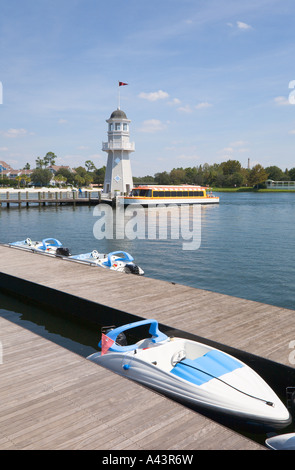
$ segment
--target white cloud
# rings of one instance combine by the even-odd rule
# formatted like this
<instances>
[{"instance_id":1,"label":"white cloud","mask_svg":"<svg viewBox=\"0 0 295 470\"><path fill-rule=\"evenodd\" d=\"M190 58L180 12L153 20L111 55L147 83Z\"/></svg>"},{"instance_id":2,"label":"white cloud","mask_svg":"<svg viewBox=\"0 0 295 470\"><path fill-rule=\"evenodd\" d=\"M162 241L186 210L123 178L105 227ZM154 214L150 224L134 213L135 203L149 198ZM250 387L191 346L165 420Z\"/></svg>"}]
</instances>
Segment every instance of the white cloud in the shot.
<instances>
[{"instance_id":1,"label":"white cloud","mask_svg":"<svg viewBox=\"0 0 295 470\"><path fill-rule=\"evenodd\" d=\"M178 111L185 113L192 113L192 109L191 109L190 105L184 105L186 106L182 106L178 108Z\"/></svg>"},{"instance_id":2,"label":"white cloud","mask_svg":"<svg viewBox=\"0 0 295 470\"><path fill-rule=\"evenodd\" d=\"M159 120L155 119L152 119L144 121L142 126L139 130L142 132L147 133L153 133L161 131L165 129L166 128L166 124L165 124Z\"/></svg>"},{"instance_id":3,"label":"white cloud","mask_svg":"<svg viewBox=\"0 0 295 470\"><path fill-rule=\"evenodd\" d=\"M195 106L196 109L201 109L208 108L212 106L213 105L207 102L202 102Z\"/></svg>"},{"instance_id":4,"label":"white cloud","mask_svg":"<svg viewBox=\"0 0 295 470\"><path fill-rule=\"evenodd\" d=\"M279 106L283 106L290 105L290 103L288 99L283 96L279 96L275 98L274 99L275 103Z\"/></svg>"},{"instance_id":5,"label":"white cloud","mask_svg":"<svg viewBox=\"0 0 295 470\"><path fill-rule=\"evenodd\" d=\"M68 121L64 119L59 119L58 122L58 124L66 124Z\"/></svg>"},{"instance_id":6,"label":"white cloud","mask_svg":"<svg viewBox=\"0 0 295 470\"><path fill-rule=\"evenodd\" d=\"M144 93L146 92L141 92L138 96L149 101L155 101L168 98L169 96L169 94L168 93L161 90L160 90L156 92Z\"/></svg>"},{"instance_id":7,"label":"white cloud","mask_svg":"<svg viewBox=\"0 0 295 470\"><path fill-rule=\"evenodd\" d=\"M177 98L173 98L170 102L171 104L180 105L181 104L181 100L180 100Z\"/></svg>"},{"instance_id":8,"label":"white cloud","mask_svg":"<svg viewBox=\"0 0 295 470\"><path fill-rule=\"evenodd\" d=\"M11 128L6 131L1 131L1 133L4 137L11 138L15 138L22 137L28 134L28 132L27 130L22 128L20 129L15 129Z\"/></svg>"},{"instance_id":9,"label":"white cloud","mask_svg":"<svg viewBox=\"0 0 295 470\"><path fill-rule=\"evenodd\" d=\"M243 22L239 21L236 22L238 28L244 30L248 30L253 28L249 25Z\"/></svg>"},{"instance_id":10,"label":"white cloud","mask_svg":"<svg viewBox=\"0 0 295 470\"><path fill-rule=\"evenodd\" d=\"M6 147L0 147L0 151L7 151L10 150Z\"/></svg>"}]
</instances>

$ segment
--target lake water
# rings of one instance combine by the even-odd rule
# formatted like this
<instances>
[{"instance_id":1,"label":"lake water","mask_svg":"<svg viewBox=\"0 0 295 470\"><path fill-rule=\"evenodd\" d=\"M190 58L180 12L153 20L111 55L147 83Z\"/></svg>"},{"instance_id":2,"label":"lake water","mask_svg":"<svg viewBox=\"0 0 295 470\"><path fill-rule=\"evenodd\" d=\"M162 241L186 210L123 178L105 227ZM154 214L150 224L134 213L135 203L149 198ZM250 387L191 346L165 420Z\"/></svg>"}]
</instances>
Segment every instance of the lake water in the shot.
<instances>
[{"instance_id":1,"label":"lake water","mask_svg":"<svg viewBox=\"0 0 295 470\"><path fill-rule=\"evenodd\" d=\"M199 249L183 250L184 239L171 239L169 230L167 240L158 236L154 239L131 239L127 236L123 239L96 239L94 235L95 225L99 218L94 207L82 206L56 206L0 209L0 242L6 243L27 238L34 240L50 237L58 238L74 254L89 252L95 249L101 252L123 250L132 254L136 261L144 270L146 276L266 303L295 310L295 265L294 242L295 218L295 193L220 193L220 205L202 206L200 210L201 218L198 222L198 234L201 238Z\"/></svg>"}]
</instances>

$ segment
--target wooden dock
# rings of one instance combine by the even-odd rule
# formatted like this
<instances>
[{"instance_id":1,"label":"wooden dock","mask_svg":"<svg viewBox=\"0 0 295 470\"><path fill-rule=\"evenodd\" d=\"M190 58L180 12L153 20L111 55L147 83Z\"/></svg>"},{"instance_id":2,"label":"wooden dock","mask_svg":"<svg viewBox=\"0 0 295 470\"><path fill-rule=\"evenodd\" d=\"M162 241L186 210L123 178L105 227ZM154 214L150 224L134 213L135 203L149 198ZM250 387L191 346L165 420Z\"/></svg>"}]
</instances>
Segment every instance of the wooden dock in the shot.
<instances>
[{"instance_id":1,"label":"wooden dock","mask_svg":"<svg viewBox=\"0 0 295 470\"><path fill-rule=\"evenodd\" d=\"M187 408L101 368L80 357L9 322L9 318L1 320L1 339L3 346L3 363L0 367L1 374L0 397L0 448L35 448L66 449L81 448L104 449L259 449L259 445ZM141 318L156 318L168 333L179 332L201 338L210 343L222 345L223 349L250 358L263 359L262 369L268 361L276 375L277 386L285 386L286 375L289 386L295 385L293 367L290 363L290 344L295 338L294 311L167 282L113 272L84 264L0 245L0 290L49 308L60 309L95 324L121 324Z\"/></svg>"},{"instance_id":2,"label":"wooden dock","mask_svg":"<svg viewBox=\"0 0 295 470\"><path fill-rule=\"evenodd\" d=\"M3 362L0 366L0 450L106 450L115 451L154 450L176 450L187 453L194 450L258 450L263 448L258 444L237 434L182 406L122 377L118 376L75 354L13 323L12 314L8 314L5 318L0 317L1 340L3 344Z\"/></svg>"},{"instance_id":3,"label":"wooden dock","mask_svg":"<svg viewBox=\"0 0 295 470\"><path fill-rule=\"evenodd\" d=\"M55 205L95 205L101 202L101 194L99 191L96 196L92 191L84 191L81 195L76 191L40 191L36 192L22 191L11 193L8 191L5 193L0 193L0 207L8 208L12 205L20 207L18 208L40 205L38 206ZM111 200L104 200L105 203L111 203Z\"/></svg>"}]
</instances>

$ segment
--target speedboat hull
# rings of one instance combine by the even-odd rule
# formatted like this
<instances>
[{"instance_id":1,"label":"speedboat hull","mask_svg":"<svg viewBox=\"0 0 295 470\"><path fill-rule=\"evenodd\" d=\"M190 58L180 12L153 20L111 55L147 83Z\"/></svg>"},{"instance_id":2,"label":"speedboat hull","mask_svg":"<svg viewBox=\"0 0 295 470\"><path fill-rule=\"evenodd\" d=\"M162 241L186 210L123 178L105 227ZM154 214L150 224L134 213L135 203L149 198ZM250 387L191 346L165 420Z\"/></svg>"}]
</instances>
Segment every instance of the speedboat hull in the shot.
<instances>
[{"instance_id":1,"label":"speedboat hull","mask_svg":"<svg viewBox=\"0 0 295 470\"><path fill-rule=\"evenodd\" d=\"M106 254L101 254L94 250L92 252L83 254L70 256L70 259L86 262L96 265L103 268L106 268L120 272L128 273L139 275L143 275L144 273L143 269L136 265L132 256L128 253L121 251L117 251Z\"/></svg>"},{"instance_id":2,"label":"speedboat hull","mask_svg":"<svg viewBox=\"0 0 295 470\"><path fill-rule=\"evenodd\" d=\"M290 422L291 418L289 412L274 392L259 375L245 364L230 355L201 343L181 338L162 338L161 342L146 339L136 343L135 348L124 350L124 346L120 348L116 343L104 353L102 351L93 354L87 358L110 370L155 390L174 399L205 410L243 421L243 422L264 427L268 429L278 429L286 427Z\"/></svg>"},{"instance_id":3,"label":"speedboat hull","mask_svg":"<svg viewBox=\"0 0 295 470\"><path fill-rule=\"evenodd\" d=\"M9 244L10 246L14 246L30 250L30 251L56 255L57 256L66 256L66 257L70 256L70 252L68 248L63 247L62 243L58 240L53 238L47 238L40 241L33 241L29 238L21 241L14 242Z\"/></svg>"}]
</instances>

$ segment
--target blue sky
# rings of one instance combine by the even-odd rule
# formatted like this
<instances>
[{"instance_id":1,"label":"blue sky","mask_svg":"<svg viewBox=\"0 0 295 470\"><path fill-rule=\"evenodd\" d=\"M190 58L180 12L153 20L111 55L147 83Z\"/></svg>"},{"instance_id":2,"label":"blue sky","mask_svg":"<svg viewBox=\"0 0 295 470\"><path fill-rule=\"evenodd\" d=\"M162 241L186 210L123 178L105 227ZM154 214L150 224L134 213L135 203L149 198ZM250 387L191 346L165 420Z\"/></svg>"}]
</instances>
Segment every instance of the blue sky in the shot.
<instances>
[{"instance_id":1,"label":"blue sky","mask_svg":"<svg viewBox=\"0 0 295 470\"><path fill-rule=\"evenodd\" d=\"M131 141L135 142L136 150L131 156L133 176L141 176L175 168L217 163L231 159L239 160L245 168L250 157L251 166L258 163L264 166L276 165L283 169L295 167L295 105L290 97L289 83L295 79L294 54L294 24L295 4L293 0L148 0L107 0L0 0L0 79L3 89L3 102L0 106L0 158L15 168L22 168L28 162L34 167L36 159L51 151L57 155L57 164L75 166L82 165L90 158L98 168L106 163L106 153L101 151L102 141L107 141L107 119L118 104L118 81L127 82L128 86L121 87L121 108L131 120Z\"/></svg>"}]
</instances>

